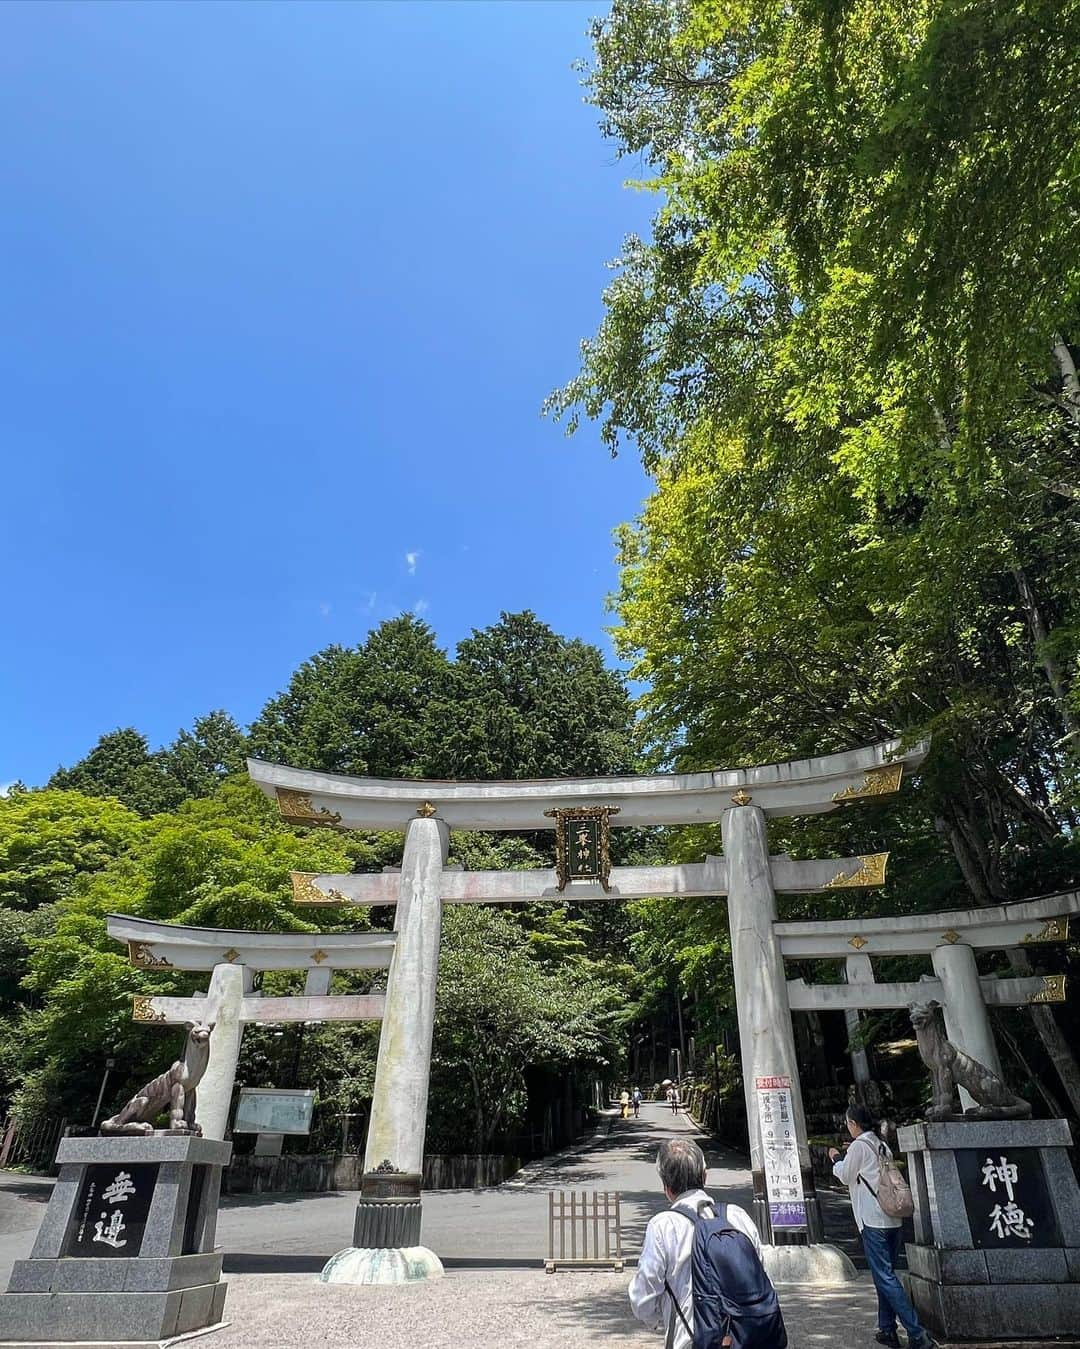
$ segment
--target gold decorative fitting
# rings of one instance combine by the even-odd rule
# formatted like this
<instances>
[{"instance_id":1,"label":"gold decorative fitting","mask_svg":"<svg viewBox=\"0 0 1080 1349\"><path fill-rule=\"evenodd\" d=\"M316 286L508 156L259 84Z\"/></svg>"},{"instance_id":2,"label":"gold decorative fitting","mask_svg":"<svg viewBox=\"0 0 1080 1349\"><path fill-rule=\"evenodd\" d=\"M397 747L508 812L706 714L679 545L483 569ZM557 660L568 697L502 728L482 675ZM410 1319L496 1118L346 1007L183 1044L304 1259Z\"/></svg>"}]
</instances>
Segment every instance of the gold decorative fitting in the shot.
<instances>
[{"instance_id":1,"label":"gold decorative fitting","mask_svg":"<svg viewBox=\"0 0 1080 1349\"><path fill-rule=\"evenodd\" d=\"M437 807L429 801L425 801L417 810L417 816L425 818L430 818L436 815L437 811Z\"/></svg>"},{"instance_id":2,"label":"gold decorative fitting","mask_svg":"<svg viewBox=\"0 0 1080 1349\"><path fill-rule=\"evenodd\" d=\"M316 964L320 964L328 958L328 953L321 949L316 949L311 953L311 958Z\"/></svg>"},{"instance_id":3,"label":"gold decorative fitting","mask_svg":"<svg viewBox=\"0 0 1080 1349\"><path fill-rule=\"evenodd\" d=\"M881 886L885 883L885 875L889 852L859 857L859 867L852 873L840 872L824 885L823 889L851 888Z\"/></svg>"},{"instance_id":4,"label":"gold decorative fitting","mask_svg":"<svg viewBox=\"0 0 1080 1349\"><path fill-rule=\"evenodd\" d=\"M954 944L961 940L960 934L954 930L950 929L942 934L942 941L950 944Z\"/></svg>"},{"instance_id":5,"label":"gold decorative fitting","mask_svg":"<svg viewBox=\"0 0 1080 1349\"><path fill-rule=\"evenodd\" d=\"M340 824L341 814L322 808L317 809L312 806L310 794L286 789L278 788L276 794L280 813L283 819L290 823L312 826L334 826Z\"/></svg>"},{"instance_id":6,"label":"gold decorative fitting","mask_svg":"<svg viewBox=\"0 0 1080 1349\"><path fill-rule=\"evenodd\" d=\"M143 995L133 995L133 1002L132 1019L137 1022L165 1022L166 1017L164 1012L159 1012L153 1007L153 998Z\"/></svg>"},{"instance_id":7,"label":"gold decorative fitting","mask_svg":"<svg viewBox=\"0 0 1080 1349\"><path fill-rule=\"evenodd\" d=\"M173 968L172 963L162 956L156 956L152 951L148 943L137 941L128 941L128 954L131 964L138 968L147 969L156 969Z\"/></svg>"},{"instance_id":8,"label":"gold decorative fitting","mask_svg":"<svg viewBox=\"0 0 1080 1349\"><path fill-rule=\"evenodd\" d=\"M1023 939L1023 944L1030 944L1063 941L1067 940L1069 923L1068 918L1054 918L1047 920L1043 927L1039 932L1026 935Z\"/></svg>"},{"instance_id":9,"label":"gold decorative fitting","mask_svg":"<svg viewBox=\"0 0 1080 1349\"><path fill-rule=\"evenodd\" d=\"M610 854L610 817L620 812L621 807L600 805L596 806L559 808L546 810L543 815L556 820L556 861L557 891L562 892L570 881L579 880L598 881L606 893L609 887L611 865Z\"/></svg>"},{"instance_id":10,"label":"gold decorative fitting","mask_svg":"<svg viewBox=\"0 0 1080 1349\"><path fill-rule=\"evenodd\" d=\"M737 806L744 806L750 804L752 800L752 796L744 788L740 788L730 798L733 804Z\"/></svg>"},{"instance_id":11,"label":"gold decorative fitting","mask_svg":"<svg viewBox=\"0 0 1080 1349\"><path fill-rule=\"evenodd\" d=\"M892 794L900 789L903 773L903 763L896 763L866 770L862 786L846 788L834 794L832 800L837 803Z\"/></svg>"},{"instance_id":12,"label":"gold decorative fitting","mask_svg":"<svg viewBox=\"0 0 1080 1349\"><path fill-rule=\"evenodd\" d=\"M1043 976L1043 987L1027 999L1028 1004L1055 1003L1064 1002L1066 997L1066 976L1061 974Z\"/></svg>"},{"instance_id":13,"label":"gold decorative fitting","mask_svg":"<svg viewBox=\"0 0 1080 1349\"><path fill-rule=\"evenodd\" d=\"M319 873L290 872L293 894L293 902L297 904L322 905L332 905L348 903L347 898L335 889L323 891L315 885L314 878Z\"/></svg>"},{"instance_id":14,"label":"gold decorative fitting","mask_svg":"<svg viewBox=\"0 0 1080 1349\"><path fill-rule=\"evenodd\" d=\"M231 948L223 953L223 959L229 963L234 963L241 953L234 948Z\"/></svg>"},{"instance_id":15,"label":"gold decorative fitting","mask_svg":"<svg viewBox=\"0 0 1080 1349\"><path fill-rule=\"evenodd\" d=\"M869 940L860 935L856 935L849 939L848 944L857 950L861 950L865 946L869 944Z\"/></svg>"}]
</instances>

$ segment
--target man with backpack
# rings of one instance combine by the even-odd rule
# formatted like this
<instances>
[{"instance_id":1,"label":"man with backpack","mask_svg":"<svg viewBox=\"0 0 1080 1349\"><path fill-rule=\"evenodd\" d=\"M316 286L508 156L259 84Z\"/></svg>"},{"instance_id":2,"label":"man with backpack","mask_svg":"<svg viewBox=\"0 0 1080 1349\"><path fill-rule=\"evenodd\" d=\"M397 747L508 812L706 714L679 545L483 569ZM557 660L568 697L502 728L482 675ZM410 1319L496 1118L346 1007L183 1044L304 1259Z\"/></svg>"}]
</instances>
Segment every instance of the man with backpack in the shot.
<instances>
[{"instance_id":1,"label":"man with backpack","mask_svg":"<svg viewBox=\"0 0 1080 1349\"><path fill-rule=\"evenodd\" d=\"M758 1233L752 1218L737 1205L716 1204L705 1191L706 1167L702 1151L692 1140L679 1138L661 1144L656 1167L671 1207L650 1219L629 1294L634 1317L655 1329L666 1329L665 1349L785 1349L788 1342L775 1292L762 1264Z\"/></svg>"},{"instance_id":2,"label":"man with backpack","mask_svg":"<svg viewBox=\"0 0 1080 1349\"><path fill-rule=\"evenodd\" d=\"M891 1151L877 1133L875 1116L865 1105L853 1104L847 1110L846 1125L852 1140L843 1158L836 1148L828 1150L835 1177L848 1186L852 1207L877 1294L879 1328L874 1340L890 1349L899 1349L897 1318L904 1326L910 1349L933 1349L935 1343L922 1326L894 1268L900 1245L902 1218L912 1212L910 1191L894 1165Z\"/></svg>"}]
</instances>

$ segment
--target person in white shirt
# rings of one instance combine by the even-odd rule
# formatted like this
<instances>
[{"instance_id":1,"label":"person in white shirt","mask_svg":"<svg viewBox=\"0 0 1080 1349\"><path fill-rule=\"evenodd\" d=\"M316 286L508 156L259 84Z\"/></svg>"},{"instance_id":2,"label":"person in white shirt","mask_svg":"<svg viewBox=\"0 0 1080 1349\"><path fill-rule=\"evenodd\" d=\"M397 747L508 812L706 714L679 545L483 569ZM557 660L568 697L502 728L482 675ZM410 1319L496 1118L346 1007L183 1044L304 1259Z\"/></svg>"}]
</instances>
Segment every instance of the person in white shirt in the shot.
<instances>
[{"instance_id":1,"label":"person in white shirt","mask_svg":"<svg viewBox=\"0 0 1080 1349\"><path fill-rule=\"evenodd\" d=\"M890 1349L899 1349L897 1318L901 1322L908 1337L909 1349L933 1349L934 1342L919 1322L917 1314L895 1273L895 1265L900 1245L902 1221L884 1213L876 1198L880 1176L881 1151L889 1158L892 1154L877 1132L874 1116L866 1106L854 1104L848 1108L846 1122L852 1141L843 1157L835 1147L829 1150L834 1176L848 1186L853 1211L877 1293L879 1328L874 1340Z\"/></svg>"},{"instance_id":2,"label":"person in white shirt","mask_svg":"<svg viewBox=\"0 0 1080 1349\"><path fill-rule=\"evenodd\" d=\"M701 1148L689 1138L665 1141L658 1150L657 1167L665 1194L672 1207L653 1217L647 1225L643 1246L628 1292L634 1317L654 1330L666 1330L665 1349L691 1349L692 1341L665 1288L666 1281L677 1299L687 1325L693 1330L691 1259L695 1224L688 1215L716 1208L705 1190L706 1166ZM751 1217L740 1207L730 1204L726 1208L727 1222L750 1238L759 1256L761 1251L757 1229Z\"/></svg>"}]
</instances>

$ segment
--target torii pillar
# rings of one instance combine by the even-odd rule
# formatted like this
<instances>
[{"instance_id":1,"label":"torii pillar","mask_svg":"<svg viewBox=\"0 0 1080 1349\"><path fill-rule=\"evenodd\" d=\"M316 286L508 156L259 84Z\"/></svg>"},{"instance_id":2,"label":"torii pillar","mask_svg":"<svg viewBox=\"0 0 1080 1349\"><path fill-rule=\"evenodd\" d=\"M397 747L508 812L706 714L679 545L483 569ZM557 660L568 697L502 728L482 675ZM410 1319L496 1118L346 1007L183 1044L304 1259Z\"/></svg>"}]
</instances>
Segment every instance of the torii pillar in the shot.
<instances>
[{"instance_id":1,"label":"torii pillar","mask_svg":"<svg viewBox=\"0 0 1080 1349\"><path fill-rule=\"evenodd\" d=\"M721 819L724 853L728 863L728 912L754 1193L754 1216L763 1240L773 1242L785 1235L772 1229L766 1187L766 1160L762 1143L757 1086L757 1078L785 1078L789 1081L795 1134L797 1138L809 1241L822 1241L823 1231L806 1139L807 1134L783 958L774 925L779 916L771 876L765 815L759 807L747 803L725 811Z\"/></svg>"},{"instance_id":2,"label":"torii pillar","mask_svg":"<svg viewBox=\"0 0 1080 1349\"><path fill-rule=\"evenodd\" d=\"M333 1256L320 1277L325 1282L407 1281L442 1274L441 1263L433 1252L421 1246L421 1190L442 915L441 885L449 840L449 829L428 806L407 827L395 919L397 941L388 976L385 1010L379 1046L361 1192L354 1222L353 1247ZM389 1262L402 1265L401 1271L382 1268Z\"/></svg>"}]
</instances>

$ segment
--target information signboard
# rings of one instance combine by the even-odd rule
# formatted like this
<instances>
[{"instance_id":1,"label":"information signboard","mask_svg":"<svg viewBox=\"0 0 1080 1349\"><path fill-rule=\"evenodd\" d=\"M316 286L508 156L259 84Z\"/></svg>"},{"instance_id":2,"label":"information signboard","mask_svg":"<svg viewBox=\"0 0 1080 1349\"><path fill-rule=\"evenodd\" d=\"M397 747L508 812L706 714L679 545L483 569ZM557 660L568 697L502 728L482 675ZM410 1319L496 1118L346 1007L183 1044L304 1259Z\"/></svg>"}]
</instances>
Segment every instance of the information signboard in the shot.
<instances>
[{"instance_id":1,"label":"information signboard","mask_svg":"<svg viewBox=\"0 0 1080 1349\"><path fill-rule=\"evenodd\" d=\"M310 1132L315 1096L315 1090L285 1089L261 1089L245 1087L241 1089L233 1126L233 1132L305 1135Z\"/></svg>"},{"instance_id":2,"label":"information signboard","mask_svg":"<svg viewBox=\"0 0 1080 1349\"><path fill-rule=\"evenodd\" d=\"M790 1078L785 1076L755 1078L762 1146L762 1158L771 1223L774 1229L794 1229L807 1227L806 1207L792 1105Z\"/></svg>"}]
</instances>

